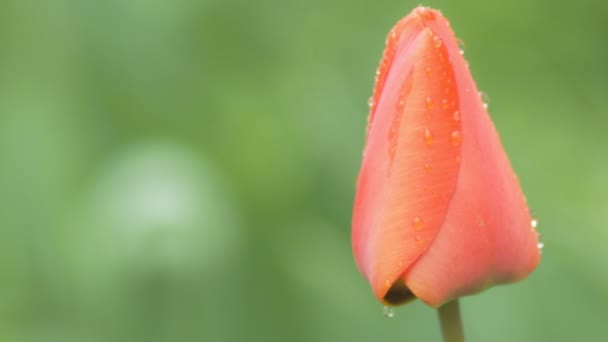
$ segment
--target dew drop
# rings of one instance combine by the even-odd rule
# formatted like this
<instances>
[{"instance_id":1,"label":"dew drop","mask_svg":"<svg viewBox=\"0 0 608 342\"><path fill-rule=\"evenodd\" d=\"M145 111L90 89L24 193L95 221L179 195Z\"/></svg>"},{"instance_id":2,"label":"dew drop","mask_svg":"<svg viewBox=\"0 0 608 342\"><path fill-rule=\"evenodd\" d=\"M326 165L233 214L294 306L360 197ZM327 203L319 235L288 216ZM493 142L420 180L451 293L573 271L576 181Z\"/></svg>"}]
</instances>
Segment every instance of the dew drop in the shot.
<instances>
[{"instance_id":1,"label":"dew drop","mask_svg":"<svg viewBox=\"0 0 608 342\"><path fill-rule=\"evenodd\" d=\"M453 119L456 121L459 121L460 119L460 115L459 111L454 111L453 115Z\"/></svg>"},{"instance_id":2,"label":"dew drop","mask_svg":"<svg viewBox=\"0 0 608 342\"><path fill-rule=\"evenodd\" d=\"M385 279L385 286L388 288L392 287L391 286L391 281L387 279L386 281Z\"/></svg>"},{"instance_id":3,"label":"dew drop","mask_svg":"<svg viewBox=\"0 0 608 342\"><path fill-rule=\"evenodd\" d=\"M442 105L442 109L444 109L444 110L448 108L449 107L448 100L446 99L444 99L441 101Z\"/></svg>"},{"instance_id":4,"label":"dew drop","mask_svg":"<svg viewBox=\"0 0 608 342\"><path fill-rule=\"evenodd\" d=\"M483 103L483 108L486 109L488 108L489 98L487 94L483 92L479 92L479 95Z\"/></svg>"},{"instance_id":5,"label":"dew drop","mask_svg":"<svg viewBox=\"0 0 608 342\"><path fill-rule=\"evenodd\" d=\"M457 130L455 131L453 131L451 135L451 144L454 146L458 146L461 144L462 138L461 133Z\"/></svg>"},{"instance_id":6,"label":"dew drop","mask_svg":"<svg viewBox=\"0 0 608 342\"><path fill-rule=\"evenodd\" d=\"M413 223L415 230L421 230L424 226L424 222L422 218L418 216L417 216L413 218Z\"/></svg>"},{"instance_id":7,"label":"dew drop","mask_svg":"<svg viewBox=\"0 0 608 342\"><path fill-rule=\"evenodd\" d=\"M430 9L426 7L422 7L422 8L418 10L418 14L424 19L430 21L434 20L435 18L435 13L429 10Z\"/></svg>"},{"instance_id":8,"label":"dew drop","mask_svg":"<svg viewBox=\"0 0 608 342\"><path fill-rule=\"evenodd\" d=\"M383 311L383 315L387 318L393 318L395 314L394 311L393 307L388 306L384 306Z\"/></svg>"},{"instance_id":9,"label":"dew drop","mask_svg":"<svg viewBox=\"0 0 608 342\"><path fill-rule=\"evenodd\" d=\"M427 109L432 110L434 106L432 98L429 96L427 96L426 99L426 103Z\"/></svg>"},{"instance_id":10,"label":"dew drop","mask_svg":"<svg viewBox=\"0 0 608 342\"><path fill-rule=\"evenodd\" d=\"M423 240L423 239L420 235L416 235L415 238L416 243L418 244L422 244Z\"/></svg>"},{"instance_id":11,"label":"dew drop","mask_svg":"<svg viewBox=\"0 0 608 342\"><path fill-rule=\"evenodd\" d=\"M536 229L538 224L538 220L536 218L532 218L531 222L530 223L532 228Z\"/></svg>"},{"instance_id":12,"label":"dew drop","mask_svg":"<svg viewBox=\"0 0 608 342\"><path fill-rule=\"evenodd\" d=\"M432 69L430 66L427 66L425 70L428 76L429 74L430 76Z\"/></svg>"},{"instance_id":13,"label":"dew drop","mask_svg":"<svg viewBox=\"0 0 608 342\"><path fill-rule=\"evenodd\" d=\"M433 38L435 48L440 48L442 45L442 40L436 35L434 35Z\"/></svg>"},{"instance_id":14,"label":"dew drop","mask_svg":"<svg viewBox=\"0 0 608 342\"><path fill-rule=\"evenodd\" d=\"M464 50L460 49L459 51L460 55L464 55Z\"/></svg>"},{"instance_id":15,"label":"dew drop","mask_svg":"<svg viewBox=\"0 0 608 342\"><path fill-rule=\"evenodd\" d=\"M540 253L542 253L542 249L544 248L543 235L541 234L536 230L538 225L538 220L537 218L533 216L530 222L531 229L535 231L536 231L538 241L537 243L537 247Z\"/></svg>"},{"instance_id":16,"label":"dew drop","mask_svg":"<svg viewBox=\"0 0 608 342\"><path fill-rule=\"evenodd\" d=\"M542 250L544 247L544 243L539 241L537 244L537 247L542 254Z\"/></svg>"},{"instance_id":17,"label":"dew drop","mask_svg":"<svg viewBox=\"0 0 608 342\"><path fill-rule=\"evenodd\" d=\"M370 97L368 100L368 105L370 108L373 107L374 103L374 101L373 97Z\"/></svg>"},{"instance_id":18,"label":"dew drop","mask_svg":"<svg viewBox=\"0 0 608 342\"><path fill-rule=\"evenodd\" d=\"M465 43L460 39L458 37L457 42L458 46L461 52L462 55L464 52L465 47Z\"/></svg>"},{"instance_id":19,"label":"dew drop","mask_svg":"<svg viewBox=\"0 0 608 342\"><path fill-rule=\"evenodd\" d=\"M430 164L429 163L425 163L424 165L424 169L427 174L430 174L432 172L432 168Z\"/></svg>"},{"instance_id":20,"label":"dew drop","mask_svg":"<svg viewBox=\"0 0 608 342\"><path fill-rule=\"evenodd\" d=\"M434 140L433 136L431 132L428 128L425 128L424 139L424 143L429 146L433 144Z\"/></svg>"}]
</instances>

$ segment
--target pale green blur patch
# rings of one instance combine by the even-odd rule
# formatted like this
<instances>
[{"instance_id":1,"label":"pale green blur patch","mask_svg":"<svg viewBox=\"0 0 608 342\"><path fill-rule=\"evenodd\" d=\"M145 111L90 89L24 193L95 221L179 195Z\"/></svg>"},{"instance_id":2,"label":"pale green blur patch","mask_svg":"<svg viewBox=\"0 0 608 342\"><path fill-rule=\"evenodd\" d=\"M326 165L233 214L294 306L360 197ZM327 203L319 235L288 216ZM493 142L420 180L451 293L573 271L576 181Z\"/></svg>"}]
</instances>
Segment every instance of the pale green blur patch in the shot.
<instances>
[{"instance_id":1,"label":"pale green blur patch","mask_svg":"<svg viewBox=\"0 0 608 342\"><path fill-rule=\"evenodd\" d=\"M95 254L110 251L108 259L101 262L111 267L118 265L113 258L130 259L141 264L154 264L183 272L193 266L202 271L215 272L242 247L239 240L242 234L236 230L237 212L226 203L228 195L221 181L196 154L179 145L153 141L126 148L122 155L112 158L100 170L84 199L78 206L82 206L83 217L75 229L77 233L83 235L77 259L96 259Z\"/></svg>"}]
</instances>

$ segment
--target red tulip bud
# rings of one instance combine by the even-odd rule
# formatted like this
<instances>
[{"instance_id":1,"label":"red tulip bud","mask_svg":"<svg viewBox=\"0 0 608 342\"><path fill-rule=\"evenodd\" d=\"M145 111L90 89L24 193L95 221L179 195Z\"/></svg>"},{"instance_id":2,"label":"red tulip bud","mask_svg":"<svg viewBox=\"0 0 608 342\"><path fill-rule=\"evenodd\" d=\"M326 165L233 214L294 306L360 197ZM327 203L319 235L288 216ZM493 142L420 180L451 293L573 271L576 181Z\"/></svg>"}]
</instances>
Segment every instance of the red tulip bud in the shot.
<instances>
[{"instance_id":1,"label":"red tulip bud","mask_svg":"<svg viewBox=\"0 0 608 342\"><path fill-rule=\"evenodd\" d=\"M440 12L420 6L396 24L390 32L382 60L378 70L368 123L366 142L357 187L352 226L352 243L358 267L370 283L376 297L387 305L397 305L417 297L434 308L461 296L477 293L490 286L520 280L533 271L540 259L537 234L525 198L464 58L448 21Z\"/></svg>"}]
</instances>

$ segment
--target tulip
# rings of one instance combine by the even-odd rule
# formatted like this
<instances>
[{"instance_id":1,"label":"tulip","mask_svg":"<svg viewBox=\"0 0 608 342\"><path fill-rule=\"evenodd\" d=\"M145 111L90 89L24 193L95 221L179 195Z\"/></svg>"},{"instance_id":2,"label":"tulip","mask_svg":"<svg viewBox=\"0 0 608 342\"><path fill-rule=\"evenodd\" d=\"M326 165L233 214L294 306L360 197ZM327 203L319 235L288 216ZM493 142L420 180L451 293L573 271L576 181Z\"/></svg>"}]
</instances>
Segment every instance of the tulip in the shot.
<instances>
[{"instance_id":1,"label":"tulip","mask_svg":"<svg viewBox=\"0 0 608 342\"><path fill-rule=\"evenodd\" d=\"M534 270L540 259L537 231L518 181L470 72L448 20L438 11L419 6L397 23L388 36L385 50L378 70L370 110L364 151L357 183L352 226L352 244L357 265L379 300L389 306L399 305L417 298L435 309L462 296L477 293L491 286L521 280Z\"/></svg>"}]
</instances>

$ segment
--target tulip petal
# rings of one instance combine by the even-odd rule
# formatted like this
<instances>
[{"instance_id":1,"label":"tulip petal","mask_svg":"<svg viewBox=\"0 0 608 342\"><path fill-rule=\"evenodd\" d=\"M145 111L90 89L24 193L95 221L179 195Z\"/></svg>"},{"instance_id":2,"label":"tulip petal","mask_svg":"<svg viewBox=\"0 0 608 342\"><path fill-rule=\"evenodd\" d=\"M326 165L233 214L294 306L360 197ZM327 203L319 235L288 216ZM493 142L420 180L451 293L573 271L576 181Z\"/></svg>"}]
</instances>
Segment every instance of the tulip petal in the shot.
<instances>
[{"instance_id":1,"label":"tulip petal","mask_svg":"<svg viewBox=\"0 0 608 342\"><path fill-rule=\"evenodd\" d=\"M404 280L410 290L429 305L436 307L457 297L478 292L489 286L519 280L534 270L540 259L540 253L537 247L538 234L531 225L531 219L525 198L495 129L488 114L464 59L460 54L456 38L443 17L439 20L426 21L426 25L445 42L454 67L460 101L460 116L462 124L461 141L461 166L455 192L440 233L429 250L405 275Z\"/></svg>"},{"instance_id":2,"label":"tulip petal","mask_svg":"<svg viewBox=\"0 0 608 342\"><path fill-rule=\"evenodd\" d=\"M458 296L475 293L491 285L519 280L535 269L540 257L537 247L537 233L530 224L530 215L517 179L512 170L497 133L485 109L448 21L437 11L420 6L398 23L389 34L383 58L378 71L368 122L366 144L358 180L353 217L352 241L355 257L360 270L369 281L376 296L386 304L395 305L417 297L435 308Z\"/></svg>"},{"instance_id":3,"label":"tulip petal","mask_svg":"<svg viewBox=\"0 0 608 342\"><path fill-rule=\"evenodd\" d=\"M407 18L391 32L384 60L381 65L369 123L367 141L361 170L359 175L353 222L353 244L360 268L371 283L374 291L379 298L389 303L394 303L399 300L390 296L386 298L388 290L395 285L397 289L404 289L395 283L410 266L429 248L441 226L447 213L449 201L455 190L459 166L460 144L460 121L454 119L454 113L459 107L454 71L448 59L448 53L442 41L417 18ZM391 58L395 54L399 55L398 59Z\"/></svg>"}]
</instances>

